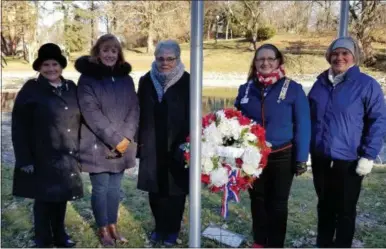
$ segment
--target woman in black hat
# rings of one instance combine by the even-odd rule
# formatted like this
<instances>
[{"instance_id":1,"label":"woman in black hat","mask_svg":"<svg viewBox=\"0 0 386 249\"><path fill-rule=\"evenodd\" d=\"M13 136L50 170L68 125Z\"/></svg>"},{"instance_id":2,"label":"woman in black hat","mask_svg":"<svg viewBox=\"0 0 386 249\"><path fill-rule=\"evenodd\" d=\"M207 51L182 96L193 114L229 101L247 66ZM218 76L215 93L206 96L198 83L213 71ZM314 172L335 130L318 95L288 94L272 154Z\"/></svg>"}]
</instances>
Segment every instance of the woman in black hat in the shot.
<instances>
[{"instance_id":1,"label":"woman in black hat","mask_svg":"<svg viewBox=\"0 0 386 249\"><path fill-rule=\"evenodd\" d=\"M35 199L33 210L34 217L35 242L37 247L71 247L76 246L66 233L64 224L67 201L77 199L83 196L83 190L78 161L80 116L76 95L76 86L73 81L65 80L62 76L62 72L67 64L66 58L61 53L61 49L55 44L50 43L42 45L38 52L38 57L33 64L33 69L39 72L39 78L28 80L17 95L12 114L12 138L16 160L13 185L13 194L17 196Z\"/></svg>"}]
</instances>

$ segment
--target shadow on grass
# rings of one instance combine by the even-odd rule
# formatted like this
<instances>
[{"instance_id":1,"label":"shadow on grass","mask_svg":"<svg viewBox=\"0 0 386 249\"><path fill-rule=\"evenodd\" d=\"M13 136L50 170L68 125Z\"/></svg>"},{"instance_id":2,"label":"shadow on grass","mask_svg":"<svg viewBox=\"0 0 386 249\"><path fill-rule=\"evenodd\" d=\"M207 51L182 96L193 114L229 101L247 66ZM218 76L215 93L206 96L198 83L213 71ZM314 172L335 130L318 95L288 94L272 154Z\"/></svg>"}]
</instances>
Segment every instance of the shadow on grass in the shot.
<instances>
[{"instance_id":1,"label":"shadow on grass","mask_svg":"<svg viewBox=\"0 0 386 249\"><path fill-rule=\"evenodd\" d=\"M33 239L34 235L33 226L33 200L24 198L16 197L12 195L13 167L9 167L2 165L1 174L1 242L1 246L13 248L22 247L32 247L34 244Z\"/></svg>"},{"instance_id":2,"label":"shadow on grass","mask_svg":"<svg viewBox=\"0 0 386 249\"><path fill-rule=\"evenodd\" d=\"M386 168L374 168L372 173L364 179L360 198L358 204L357 230L355 234L354 247L360 245L364 247L386 247L386 222L386 215L385 211L386 196L384 192L386 185ZM316 215L316 206L317 200L312 181L312 176L309 172L295 179L292 186L289 202L289 212L285 247L312 247L315 241L317 220ZM1 241L3 247L31 247L33 244L31 240L33 233L32 210L32 200L11 196L13 168L2 167L2 177L1 181L2 189L2 234ZM148 202L147 193L136 190L136 179L125 176L122 182L122 188L125 194L122 200L119 213L119 226L122 234L129 239L129 244L116 246L118 247L144 247L147 234L153 227L153 220ZM210 193L202 186L202 211L201 215L202 231L210 224L222 226L226 225L228 230L246 236L246 241L240 246L248 247L252 244L250 204L248 193L241 193L240 203L229 203L229 217L225 221L220 215L221 194ZM91 209L90 198L91 187L87 173L83 177L85 192L85 198L69 203L66 218L66 224L69 232L78 243L77 247L101 247L94 232L96 228ZM189 204L187 200L180 237L182 242L175 247L187 247L189 231ZM202 247L226 247L217 242L202 237Z\"/></svg>"},{"instance_id":3,"label":"shadow on grass","mask_svg":"<svg viewBox=\"0 0 386 249\"><path fill-rule=\"evenodd\" d=\"M88 173L82 173L82 177L84 194L83 198L72 202L73 209L82 221L83 229L82 233L87 233L94 237L85 241L80 240L79 246L84 247L99 247L99 242L97 238L97 230L98 228L95 222L91 207L91 184ZM81 239L83 238L78 238Z\"/></svg>"},{"instance_id":4,"label":"shadow on grass","mask_svg":"<svg viewBox=\"0 0 386 249\"><path fill-rule=\"evenodd\" d=\"M125 50L132 52L134 52L138 54L145 54L147 53L134 48L128 48Z\"/></svg>"},{"instance_id":5,"label":"shadow on grass","mask_svg":"<svg viewBox=\"0 0 386 249\"><path fill-rule=\"evenodd\" d=\"M203 45L203 50L211 50L224 49L235 50L239 50L239 47L237 46L225 45L221 43L207 43Z\"/></svg>"}]
</instances>

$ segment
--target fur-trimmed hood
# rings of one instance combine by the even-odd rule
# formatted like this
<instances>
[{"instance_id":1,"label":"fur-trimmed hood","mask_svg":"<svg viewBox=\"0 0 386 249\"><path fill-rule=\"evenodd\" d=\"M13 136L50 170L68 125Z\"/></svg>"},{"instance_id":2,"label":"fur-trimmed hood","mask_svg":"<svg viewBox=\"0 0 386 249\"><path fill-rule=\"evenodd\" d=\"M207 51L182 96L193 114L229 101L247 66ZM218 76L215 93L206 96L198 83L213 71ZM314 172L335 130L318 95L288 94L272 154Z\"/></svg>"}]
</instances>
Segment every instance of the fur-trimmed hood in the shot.
<instances>
[{"instance_id":1,"label":"fur-trimmed hood","mask_svg":"<svg viewBox=\"0 0 386 249\"><path fill-rule=\"evenodd\" d=\"M113 77L121 76L125 76L129 74L131 72L132 68L130 64L126 62L120 65L117 65L113 68L108 67L102 64L100 64L94 63L89 60L91 56L82 56L76 60L75 65L76 70L82 74L96 78L99 78L107 76L115 76Z\"/></svg>"}]
</instances>

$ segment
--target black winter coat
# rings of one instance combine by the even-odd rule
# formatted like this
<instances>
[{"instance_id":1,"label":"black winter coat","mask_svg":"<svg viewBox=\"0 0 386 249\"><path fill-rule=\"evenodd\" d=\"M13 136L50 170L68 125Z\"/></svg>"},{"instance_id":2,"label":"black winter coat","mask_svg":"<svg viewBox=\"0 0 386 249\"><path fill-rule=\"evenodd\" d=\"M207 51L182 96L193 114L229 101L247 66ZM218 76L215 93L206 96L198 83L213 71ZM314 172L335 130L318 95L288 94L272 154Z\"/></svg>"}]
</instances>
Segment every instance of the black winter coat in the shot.
<instances>
[{"instance_id":1,"label":"black winter coat","mask_svg":"<svg viewBox=\"0 0 386 249\"><path fill-rule=\"evenodd\" d=\"M84 121L81 126L80 155L80 159L83 171L92 173L109 172L117 173L134 166L137 149L135 138L138 126L139 112L138 99L135 90L132 78L128 75L131 70L131 66L127 63L117 66L112 69L103 65L90 62L88 55L78 59L75 64L76 69L81 73L78 84L78 97L80 108ZM114 151L116 147L125 137L132 141L127 150L122 156Z\"/></svg>"},{"instance_id":2,"label":"black winter coat","mask_svg":"<svg viewBox=\"0 0 386 249\"><path fill-rule=\"evenodd\" d=\"M54 87L50 85L47 79L40 75L37 79L27 81L18 94L16 98L12 114L12 139L16 160L13 185L13 194L17 196L38 199L36 200L59 202L76 199L83 196L83 190L78 160L80 116L76 95L76 86L74 82L62 79L64 83L61 94L56 93ZM19 167L33 165L35 170L33 174L24 173Z\"/></svg>"},{"instance_id":3,"label":"black winter coat","mask_svg":"<svg viewBox=\"0 0 386 249\"><path fill-rule=\"evenodd\" d=\"M138 188L144 191L174 195L188 194L189 190L189 169L184 167L183 151L178 147L187 140L186 139L189 134L189 88L190 76L186 71L181 78L172 86L166 91L160 104L149 73L140 78L139 84L138 95L140 106L140 122L138 136L138 141L139 147L138 156L140 160L138 180Z\"/></svg>"}]
</instances>

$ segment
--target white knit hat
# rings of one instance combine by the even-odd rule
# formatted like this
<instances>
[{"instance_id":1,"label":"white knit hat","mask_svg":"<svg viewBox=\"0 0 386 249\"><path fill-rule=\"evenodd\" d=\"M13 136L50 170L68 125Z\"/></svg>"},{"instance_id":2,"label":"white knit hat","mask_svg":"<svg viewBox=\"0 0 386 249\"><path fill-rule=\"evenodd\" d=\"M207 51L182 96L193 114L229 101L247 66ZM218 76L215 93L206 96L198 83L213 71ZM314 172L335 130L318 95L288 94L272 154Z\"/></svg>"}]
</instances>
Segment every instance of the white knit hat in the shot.
<instances>
[{"instance_id":1,"label":"white knit hat","mask_svg":"<svg viewBox=\"0 0 386 249\"><path fill-rule=\"evenodd\" d=\"M332 42L327 50L326 55L326 59L330 64L330 60L331 54L335 49L340 48L344 48L350 51L354 58L355 64L359 64L360 54L359 48L356 42L353 38L349 37L340 37Z\"/></svg>"}]
</instances>

